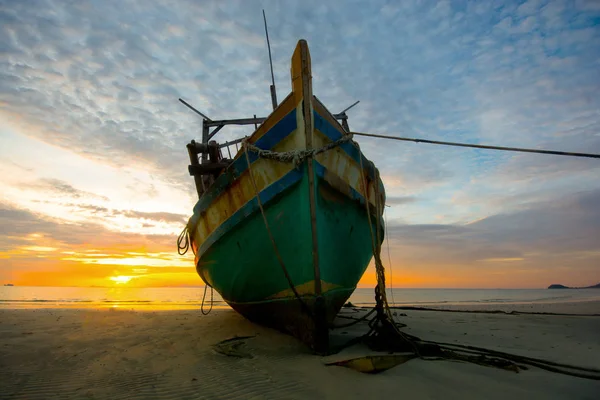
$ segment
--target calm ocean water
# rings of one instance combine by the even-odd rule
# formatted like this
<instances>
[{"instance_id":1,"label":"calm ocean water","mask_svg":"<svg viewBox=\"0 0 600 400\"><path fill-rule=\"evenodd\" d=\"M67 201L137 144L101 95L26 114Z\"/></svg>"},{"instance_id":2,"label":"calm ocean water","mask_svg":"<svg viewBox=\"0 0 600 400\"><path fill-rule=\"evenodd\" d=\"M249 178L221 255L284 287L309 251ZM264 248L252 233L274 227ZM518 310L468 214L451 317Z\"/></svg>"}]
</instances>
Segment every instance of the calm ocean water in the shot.
<instances>
[{"instance_id":1,"label":"calm ocean water","mask_svg":"<svg viewBox=\"0 0 600 400\"><path fill-rule=\"evenodd\" d=\"M53 287L4 287L0 288L0 307L5 308L36 307L71 307L132 308L141 309L145 308L164 309L197 308L202 304L203 288L129 288L125 287L107 288ZM393 293L388 290L388 302L392 304L392 294L396 306L424 306L494 304L539 304L590 301L600 301L600 289L561 290L532 289L393 289ZM373 289L358 288L349 300L356 305L374 305ZM215 291L213 304L217 307L227 307L221 298ZM206 301L210 301L210 291L208 291Z\"/></svg>"}]
</instances>

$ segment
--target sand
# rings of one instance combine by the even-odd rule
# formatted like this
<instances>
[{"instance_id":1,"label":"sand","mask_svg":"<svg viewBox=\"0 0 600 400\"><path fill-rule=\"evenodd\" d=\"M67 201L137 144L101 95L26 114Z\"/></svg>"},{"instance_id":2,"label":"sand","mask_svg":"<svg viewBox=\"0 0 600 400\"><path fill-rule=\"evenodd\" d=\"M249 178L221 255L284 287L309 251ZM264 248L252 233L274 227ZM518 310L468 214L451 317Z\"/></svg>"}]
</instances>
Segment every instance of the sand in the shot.
<instances>
[{"instance_id":1,"label":"sand","mask_svg":"<svg viewBox=\"0 0 600 400\"><path fill-rule=\"evenodd\" d=\"M355 398L454 399L598 399L600 382L556 374L534 368L518 373L467 363L415 359L376 375L363 374L348 368L324 365L328 358L313 355L301 344L289 336L250 323L232 310L219 308L206 317L197 310L164 311L49 309L0 309L0 399L272 399ZM600 316L516 315L409 310L397 318L407 324L405 331L424 339L467 344L600 369ZM235 336L250 336L238 350L251 358L230 357L216 352L212 345ZM336 333L337 338L347 334L341 330Z\"/></svg>"}]
</instances>

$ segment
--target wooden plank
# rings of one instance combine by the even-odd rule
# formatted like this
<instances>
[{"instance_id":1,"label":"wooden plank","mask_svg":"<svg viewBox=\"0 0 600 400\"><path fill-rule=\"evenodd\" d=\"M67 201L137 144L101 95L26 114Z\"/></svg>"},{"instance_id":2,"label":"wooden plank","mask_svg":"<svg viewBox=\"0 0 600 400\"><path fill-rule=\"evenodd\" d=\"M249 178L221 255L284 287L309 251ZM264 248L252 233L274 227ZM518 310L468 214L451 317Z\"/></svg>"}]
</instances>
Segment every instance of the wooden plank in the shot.
<instances>
[{"instance_id":1,"label":"wooden plank","mask_svg":"<svg viewBox=\"0 0 600 400\"><path fill-rule=\"evenodd\" d=\"M209 145L206 143L202 143L191 141L194 143L196 152L198 154L203 154L208 152L209 150Z\"/></svg>"},{"instance_id":2,"label":"wooden plank","mask_svg":"<svg viewBox=\"0 0 600 400\"><path fill-rule=\"evenodd\" d=\"M219 146L218 145L216 141L210 141L209 144L208 148L209 158L211 164L214 163L219 162L220 154Z\"/></svg>"},{"instance_id":3,"label":"wooden plank","mask_svg":"<svg viewBox=\"0 0 600 400\"><path fill-rule=\"evenodd\" d=\"M218 173L219 172L230 165L230 162L218 162L214 163L210 163L193 165L188 165L188 170L190 175L196 177L202 175Z\"/></svg>"},{"instance_id":4,"label":"wooden plank","mask_svg":"<svg viewBox=\"0 0 600 400\"><path fill-rule=\"evenodd\" d=\"M224 126L225 125L218 125L208 136L208 140L212 139Z\"/></svg>"},{"instance_id":5,"label":"wooden plank","mask_svg":"<svg viewBox=\"0 0 600 400\"><path fill-rule=\"evenodd\" d=\"M196 143L193 141L187 145L188 154L190 159L190 167L196 167L200 165L197 154L196 149ZM194 181L196 188L199 199L204 192L203 187L202 177L198 175L194 175Z\"/></svg>"},{"instance_id":6,"label":"wooden plank","mask_svg":"<svg viewBox=\"0 0 600 400\"><path fill-rule=\"evenodd\" d=\"M217 126L222 125L247 125L260 124L265 121L266 118L245 118L241 119L221 120L209 121L205 124L209 127Z\"/></svg>"},{"instance_id":7,"label":"wooden plank","mask_svg":"<svg viewBox=\"0 0 600 400\"><path fill-rule=\"evenodd\" d=\"M202 141L203 144L208 145L209 137L210 133L209 128L210 130L209 124L210 122L206 120L203 120ZM214 180L212 176L208 175L202 175L201 178L204 190L205 192L209 188ZM201 164L206 164L210 162L207 152L202 152L202 159Z\"/></svg>"}]
</instances>

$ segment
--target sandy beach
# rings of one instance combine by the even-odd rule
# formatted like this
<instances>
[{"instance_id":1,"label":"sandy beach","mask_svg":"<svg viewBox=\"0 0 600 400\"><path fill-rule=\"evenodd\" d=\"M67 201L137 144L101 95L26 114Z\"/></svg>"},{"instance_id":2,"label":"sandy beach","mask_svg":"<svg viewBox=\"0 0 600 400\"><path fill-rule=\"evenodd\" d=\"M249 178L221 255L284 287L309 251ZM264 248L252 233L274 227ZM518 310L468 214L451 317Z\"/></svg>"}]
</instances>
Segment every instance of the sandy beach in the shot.
<instances>
[{"instance_id":1,"label":"sandy beach","mask_svg":"<svg viewBox=\"0 0 600 400\"><path fill-rule=\"evenodd\" d=\"M345 367L324 365L329 358L314 355L292 337L250 323L232 310L218 309L205 317L197 310L163 311L137 311L114 309L0 309L0 329L2 340L0 351L0 399L47 399L51 398L116 399L134 398L145 399L299 399L312 398L515 399L596 399L600 389L600 382L557 374L533 368L517 373L468 363L414 359L378 374L364 374ZM428 340L467 344L565 363L600 368L600 316L517 315L409 310L399 312L399 320L408 325L403 331ZM234 336L249 336L238 349L243 357L232 357L221 354L212 346ZM346 315L360 312L345 310Z\"/></svg>"}]
</instances>

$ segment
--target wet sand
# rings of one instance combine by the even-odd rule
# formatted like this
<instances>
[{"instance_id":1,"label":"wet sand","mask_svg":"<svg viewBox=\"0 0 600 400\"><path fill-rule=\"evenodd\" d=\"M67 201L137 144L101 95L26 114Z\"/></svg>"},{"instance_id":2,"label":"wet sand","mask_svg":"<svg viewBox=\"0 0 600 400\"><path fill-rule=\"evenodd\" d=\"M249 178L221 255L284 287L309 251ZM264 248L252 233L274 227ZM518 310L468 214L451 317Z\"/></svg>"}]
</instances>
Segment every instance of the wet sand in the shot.
<instances>
[{"instance_id":1,"label":"wet sand","mask_svg":"<svg viewBox=\"0 0 600 400\"><path fill-rule=\"evenodd\" d=\"M324 398L497 399L597 399L600 392L600 382L557 374L534 368L518 373L463 362L412 360L376 375L363 374L348 368L324 365L328 358L314 355L292 337L250 323L230 309L218 309L204 317L199 310L162 311L144 311L48 308L44 309L0 309L0 399L71 399L303 399ZM527 314L499 314L406 310L398 310L398 320L408 325L405 331L423 339L466 344L600 369L600 317ZM215 351L213 345L235 336L249 336L237 350L242 357L227 356ZM336 332L338 338L349 333L343 330ZM587 312L592 314L596 304Z\"/></svg>"}]
</instances>

